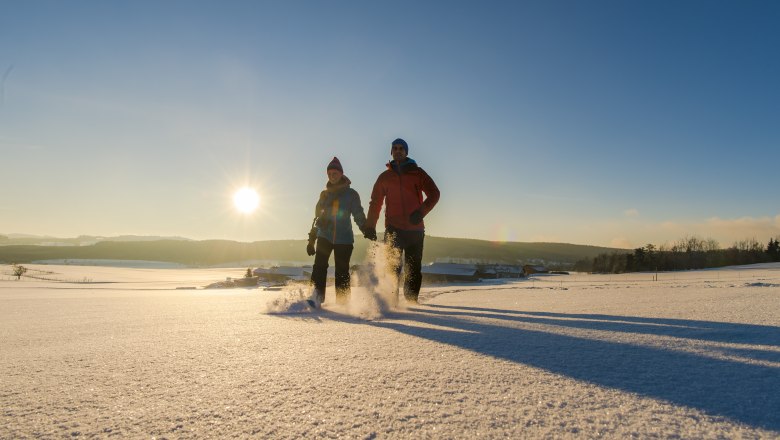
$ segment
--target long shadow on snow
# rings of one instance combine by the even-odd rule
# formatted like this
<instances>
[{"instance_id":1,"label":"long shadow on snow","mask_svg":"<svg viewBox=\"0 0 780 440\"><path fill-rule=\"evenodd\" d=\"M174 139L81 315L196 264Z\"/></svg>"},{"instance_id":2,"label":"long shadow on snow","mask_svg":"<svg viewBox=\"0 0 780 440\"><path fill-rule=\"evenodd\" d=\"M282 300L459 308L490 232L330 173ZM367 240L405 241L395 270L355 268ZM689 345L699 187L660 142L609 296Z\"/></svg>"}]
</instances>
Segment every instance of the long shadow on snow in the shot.
<instances>
[{"instance_id":1,"label":"long shadow on snow","mask_svg":"<svg viewBox=\"0 0 780 440\"><path fill-rule=\"evenodd\" d=\"M498 358L539 368L575 379L699 409L713 416L721 416L759 428L780 431L780 369L711 358L689 353L608 341L581 338L548 332L513 328L487 323L481 323L453 316L434 315L435 310L413 310L395 313L387 318L400 319L454 329L427 328L396 322L381 321L363 322L365 324L394 330L406 334L451 345ZM738 333L750 333L754 331L750 325L727 324ZM495 313L516 313L512 311L494 310L489 314L469 314L486 319L496 319ZM598 329L598 323L587 321L577 327ZM342 315L328 314L329 318L341 320ZM358 323L353 319L343 317L343 322ZM697 321L686 321L696 327ZM715 323L699 323L706 327ZM625 321L631 317L619 317Z\"/></svg>"},{"instance_id":2,"label":"long shadow on snow","mask_svg":"<svg viewBox=\"0 0 780 440\"><path fill-rule=\"evenodd\" d=\"M771 326L675 319L618 316L598 314L568 314L545 312L532 312L473 307L461 307L430 304L426 306L436 310L426 310L427 312L457 316L467 316L508 320L552 325L575 328L645 334L649 334L707 341L764 345L780 347L780 328Z\"/></svg>"}]
</instances>

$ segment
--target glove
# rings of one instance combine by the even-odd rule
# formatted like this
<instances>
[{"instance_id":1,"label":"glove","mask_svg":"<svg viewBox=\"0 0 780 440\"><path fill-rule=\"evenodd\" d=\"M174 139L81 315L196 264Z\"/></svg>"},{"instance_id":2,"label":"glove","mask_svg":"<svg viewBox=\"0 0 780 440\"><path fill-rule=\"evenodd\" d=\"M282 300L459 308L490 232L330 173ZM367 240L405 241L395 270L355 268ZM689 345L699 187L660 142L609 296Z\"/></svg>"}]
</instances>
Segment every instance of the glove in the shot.
<instances>
[{"instance_id":1,"label":"glove","mask_svg":"<svg viewBox=\"0 0 780 440\"><path fill-rule=\"evenodd\" d=\"M414 225L417 225L421 223L423 219L423 215L421 211L418 209L411 213L409 219L410 223Z\"/></svg>"},{"instance_id":2,"label":"glove","mask_svg":"<svg viewBox=\"0 0 780 440\"><path fill-rule=\"evenodd\" d=\"M316 252L315 247L315 243L317 239L317 231L316 227L312 227L309 233L308 234L308 242L306 250L308 255L311 256L315 255Z\"/></svg>"},{"instance_id":3,"label":"glove","mask_svg":"<svg viewBox=\"0 0 780 440\"><path fill-rule=\"evenodd\" d=\"M364 228L363 230L362 228L363 236L367 239L373 241L377 241L377 236L376 229L374 228Z\"/></svg>"}]
</instances>

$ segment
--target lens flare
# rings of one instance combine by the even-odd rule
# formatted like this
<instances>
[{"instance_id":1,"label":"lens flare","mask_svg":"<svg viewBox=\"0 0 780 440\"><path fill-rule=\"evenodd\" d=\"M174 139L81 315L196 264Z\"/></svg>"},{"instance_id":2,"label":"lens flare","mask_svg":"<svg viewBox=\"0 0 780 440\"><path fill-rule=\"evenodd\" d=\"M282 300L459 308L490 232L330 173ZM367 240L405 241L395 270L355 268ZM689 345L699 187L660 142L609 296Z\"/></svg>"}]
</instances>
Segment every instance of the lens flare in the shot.
<instances>
[{"instance_id":1,"label":"lens flare","mask_svg":"<svg viewBox=\"0 0 780 440\"><path fill-rule=\"evenodd\" d=\"M509 225L501 223L502 224L495 224L492 229L492 241L499 243L515 241L517 240L517 231Z\"/></svg>"}]
</instances>

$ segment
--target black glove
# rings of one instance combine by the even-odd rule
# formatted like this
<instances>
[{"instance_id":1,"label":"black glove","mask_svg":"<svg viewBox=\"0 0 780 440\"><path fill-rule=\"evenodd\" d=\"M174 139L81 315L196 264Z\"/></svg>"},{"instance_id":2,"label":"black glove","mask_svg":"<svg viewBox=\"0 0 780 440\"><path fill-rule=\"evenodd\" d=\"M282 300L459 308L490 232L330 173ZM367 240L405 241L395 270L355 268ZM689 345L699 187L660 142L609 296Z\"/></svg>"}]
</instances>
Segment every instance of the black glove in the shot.
<instances>
[{"instance_id":1,"label":"black glove","mask_svg":"<svg viewBox=\"0 0 780 440\"><path fill-rule=\"evenodd\" d=\"M376 229L374 228L364 228L363 230L362 228L363 236L367 239L373 241L377 241L377 236Z\"/></svg>"},{"instance_id":2,"label":"black glove","mask_svg":"<svg viewBox=\"0 0 780 440\"><path fill-rule=\"evenodd\" d=\"M423 219L423 215L421 211L418 209L411 213L409 219L410 223L414 225L417 225L421 223Z\"/></svg>"},{"instance_id":3,"label":"black glove","mask_svg":"<svg viewBox=\"0 0 780 440\"><path fill-rule=\"evenodd\" d=\"M317 229L314 227L312 227L308 235L308 242L306 250L308 255L311 256L315 255L316 252L315 247L315 243L317 239Z\"/></svg>"}]
</instances>

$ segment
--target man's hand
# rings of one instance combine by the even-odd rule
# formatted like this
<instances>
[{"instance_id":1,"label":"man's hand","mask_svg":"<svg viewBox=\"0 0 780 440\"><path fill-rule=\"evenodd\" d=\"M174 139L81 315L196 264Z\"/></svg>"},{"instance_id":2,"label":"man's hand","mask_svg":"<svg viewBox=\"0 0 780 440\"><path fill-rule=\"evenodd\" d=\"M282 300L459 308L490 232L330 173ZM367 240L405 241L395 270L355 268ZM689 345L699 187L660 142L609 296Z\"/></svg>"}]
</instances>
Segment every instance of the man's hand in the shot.
<instances>
[{"instance_id":1,"label":"man's hand","mask_svg":"<svg viewBox=\"0 0 780 440\"><path fill-rule=\"evenodd\" d=\"M377 236L376 229L374 228L364 228L363 230L362 228L363 236L367 239L373 241L377 241Z\"/></svg>"},{"instance_id":2,"label":"man's hand","mask_svg":"<svg viewBox=\"0 0 780 440\"><path fill-rule=\"evenodd\" d=\"M410 223L414 225L417 225L421 223L423 219L423 215L421 211L418 209L411 213L409 219Z\"/></svg>"},{"instance_id":3,"label":"man's hand","mask_svg":"<svg viewBox=\"0 0 780 440\"><path fill-rule=\"evenodd\" d=\"M308 255L311 256L315 255L316 253L314 242L310 242L312 241L308 242L306 250Z\"/></svg>"}]
</instances>

